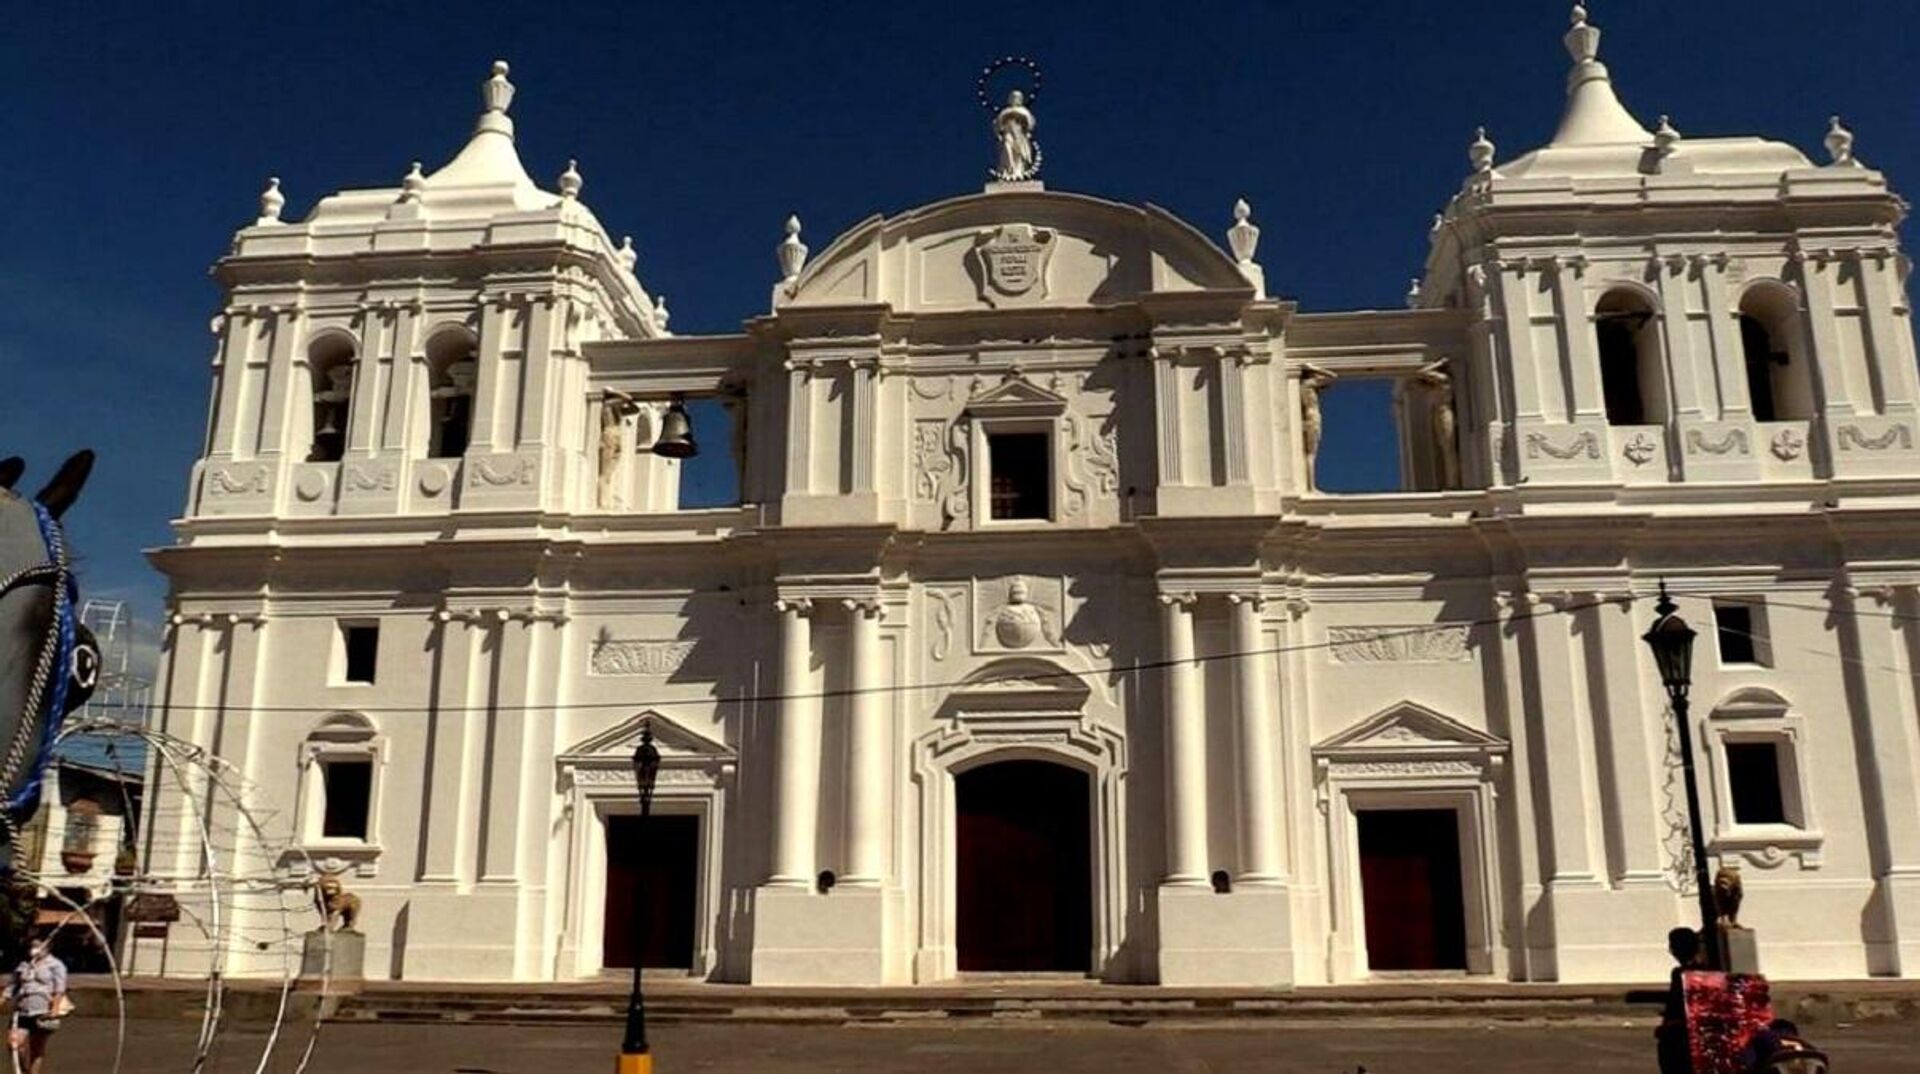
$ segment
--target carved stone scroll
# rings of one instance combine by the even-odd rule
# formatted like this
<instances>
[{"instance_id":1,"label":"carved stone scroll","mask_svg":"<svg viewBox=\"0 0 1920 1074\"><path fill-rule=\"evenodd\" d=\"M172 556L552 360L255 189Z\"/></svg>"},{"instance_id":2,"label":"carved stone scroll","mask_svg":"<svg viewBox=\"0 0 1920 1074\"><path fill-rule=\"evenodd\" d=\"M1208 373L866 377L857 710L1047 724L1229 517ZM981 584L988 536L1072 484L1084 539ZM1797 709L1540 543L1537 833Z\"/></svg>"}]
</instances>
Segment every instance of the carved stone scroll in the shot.
<instances>
[{"instance_id":1,"label":"carved stone scroll","mask_svg":"<svg viewBox=\"0 0 1920 1074\"><path fill-rule=\"evenodd\" d=\"M1346 664L1371 663L1447 663L1471 661L1469 627L1464 624L1441 624L1433 626L1333 627L1328 631L1329 653L1334 662Z\"/></svg>"}]
</instances>

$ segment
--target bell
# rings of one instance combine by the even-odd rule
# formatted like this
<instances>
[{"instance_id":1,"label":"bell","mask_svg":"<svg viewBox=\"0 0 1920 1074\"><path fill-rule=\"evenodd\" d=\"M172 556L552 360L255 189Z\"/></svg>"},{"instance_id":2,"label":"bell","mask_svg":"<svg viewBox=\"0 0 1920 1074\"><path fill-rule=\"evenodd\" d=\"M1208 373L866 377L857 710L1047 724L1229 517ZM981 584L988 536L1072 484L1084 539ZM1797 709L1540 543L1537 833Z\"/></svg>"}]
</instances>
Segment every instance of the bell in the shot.
<instances>
[{"instance_id":1,"label":"bell","mask_svg":"<svg viewBox=\"0 0 1920 1074\"><path fill-rule=\"evenodd\" d=\"M335 407L327 406L324 412L323 424L316 433L316 437L325 437L338 435L340 431L335 421Z\"/></svg>"},{"instance_id":2,"label":"bell","mask_svg":"<svg viewBox=\"0 0 1920 1074\"><path fill-rule=\"evenodd\" d=\"M699 451L691 432L690 418L680 397L674 396L662 418L660 433L651 448L652 452L659 456L672 459L683 459L695 456Z\"/></svg>"}]
</instances>

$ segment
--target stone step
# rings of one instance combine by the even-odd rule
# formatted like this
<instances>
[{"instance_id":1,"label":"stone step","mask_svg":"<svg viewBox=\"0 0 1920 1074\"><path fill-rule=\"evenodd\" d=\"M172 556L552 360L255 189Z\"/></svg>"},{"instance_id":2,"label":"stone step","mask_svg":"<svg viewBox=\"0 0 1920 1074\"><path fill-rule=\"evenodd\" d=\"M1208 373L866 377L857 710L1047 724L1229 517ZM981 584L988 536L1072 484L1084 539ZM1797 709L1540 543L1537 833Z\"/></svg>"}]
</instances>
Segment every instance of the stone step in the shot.
<instances>
[{"instance_id":1,"label":"stone step","mask_svg":"<svg viewBox=\"0 0 1920 1074\"><path fill-rule=\"evenodd\" d=\"M651 1023L802 1024L819 1025L1101 1023L1132 1025L1222 1024L1401 1023L1472 1025L1515 1023L1650 1025L1658 1018L1659 991L1609 987L1436 982L1283 991L1163 989L1149 986L990 984L954 987L874 989L783 989L674 982L648 986L648 1018ZM298 988L287 999L294 1018L310 1019L317 1010L332 1021L395 1024L616 1025L624 1020L626 990L608 981L554 985L463 985L376 981L326 998ZM1920 1022L1920 981L1775 985L1776 1008L1806 1025L1860 1022ZM205 983L135 980L124 983L128 1012L136 1017L197 1017L205 1001ZM266 982L232 982L222 993L223 1017L238 1024L271 1022L282 1006L281 990ZM76 1001L89 1016L107 1016L117 1008L111 982L82 979L72 987Z\"/></svg>"}]
</instances>

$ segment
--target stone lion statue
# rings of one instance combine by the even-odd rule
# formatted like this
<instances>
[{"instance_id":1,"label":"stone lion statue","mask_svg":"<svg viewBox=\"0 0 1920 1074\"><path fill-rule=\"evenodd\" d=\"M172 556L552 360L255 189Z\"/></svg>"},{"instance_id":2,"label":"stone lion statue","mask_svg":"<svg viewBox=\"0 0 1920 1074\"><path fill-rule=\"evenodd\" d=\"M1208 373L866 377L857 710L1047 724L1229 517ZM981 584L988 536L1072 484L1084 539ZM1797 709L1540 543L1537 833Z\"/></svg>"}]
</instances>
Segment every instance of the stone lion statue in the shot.
<instances>
[{"instance_id":1,"label":"stone lion statue","mask_svg":"<svg viewBox=\"0 0 1920 1074\"><path fill-rule=\"evenodd\" d=\"M322 918L323 928L329 931L352 931L361 912L361 901L358 896L346 891L338 873L323 872L319 874L314 886L314 900L315 908Z\"/></svg>"},{"instance_id":2,"label":"stone lion statue","mask_svg":"<svg viewBox=\"0 0 1920 1074\"><path fill-rule=\"evenodd\" d=\"M1739 868L1723 864L1718 870L1713 881L1713 899L1716 910L1717 923L1724 927L1738 927L1738 912L1744 896L1742 880Z\"/></svg>"}]
</instances>

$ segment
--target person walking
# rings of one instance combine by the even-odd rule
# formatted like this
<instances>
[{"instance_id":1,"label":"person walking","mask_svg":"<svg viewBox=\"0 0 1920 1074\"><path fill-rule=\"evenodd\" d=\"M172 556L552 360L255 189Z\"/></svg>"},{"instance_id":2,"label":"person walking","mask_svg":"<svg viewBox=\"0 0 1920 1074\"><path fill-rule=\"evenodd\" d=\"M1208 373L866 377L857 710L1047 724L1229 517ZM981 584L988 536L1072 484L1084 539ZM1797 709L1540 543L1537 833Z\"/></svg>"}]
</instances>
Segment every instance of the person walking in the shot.
<instances>
[{"instance_id":1,"label":"person walking","mask_svg":"<svg viewBox=\"0 0 1920 1074\"><path fill-rule=\"evenodd\" d=\"M1699 934L1689 928L1673 928L1668 935L1668 951L1677 964L1670 974L1670 982L1660 1024L1655 1031L1660 1074L1693 1074L1691 1050L1687 1027L1684 976L1687 971L1700 968L1701 944Z\"/></svg>"},{"instance_id":2,"label":"person walking","mask_svg":"<svg viewBox=\"0 0 1920 1074\"><path fill-rule=\"evenodd\" d=\"M15 1013L9 1041L16 1055L20 1074L46 1074L45 1058L48 1042L64 1016L72 1011L68 995L68 974L64 963L51 953L49 941L43 938L33 941L28 958L15 967L8 986L7 998Z\"/></svg>"}]
</instances>

